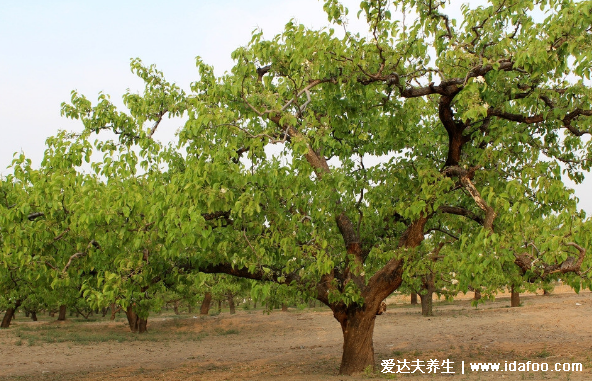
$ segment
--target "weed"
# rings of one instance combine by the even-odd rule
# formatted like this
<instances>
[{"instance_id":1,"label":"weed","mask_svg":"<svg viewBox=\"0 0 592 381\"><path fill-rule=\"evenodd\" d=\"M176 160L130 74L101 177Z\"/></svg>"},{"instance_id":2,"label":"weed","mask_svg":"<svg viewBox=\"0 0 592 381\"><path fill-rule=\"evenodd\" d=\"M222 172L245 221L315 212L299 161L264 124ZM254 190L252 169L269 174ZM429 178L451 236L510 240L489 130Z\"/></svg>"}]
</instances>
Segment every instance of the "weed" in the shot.
<instances>
[{"instance_id":1,"label":"weed","mask_svg":"<svg viewBox=\"0 0 592 381\"><path fill-rule=\"evenodd\" d=\"M372 379L375 375L374 367L372 365L368 365L364 370L364 375L367 377L372 377Z\"/></svg>"},{"instance_id":2,"label":"weed","mask_svg":"<svg viewBox=\"0 0 592 381\"><path fill-rule=\"evenodd\" d=\"M541 358L546 358L552 355L546 348L540 352L535 355L536 357Z\"/></svg>"},{"instance_id":3,"label":"weed","mask_svg":"<svg viewBox=\"0 0 592 381\"><path fill-rule=\"evenodd\" d=\"M234 329L230 329L226 330L219 328L215 329L215 331L218 335L225 335L238 334L239 332L238 330Z\"/></svg>"}]
</instances>

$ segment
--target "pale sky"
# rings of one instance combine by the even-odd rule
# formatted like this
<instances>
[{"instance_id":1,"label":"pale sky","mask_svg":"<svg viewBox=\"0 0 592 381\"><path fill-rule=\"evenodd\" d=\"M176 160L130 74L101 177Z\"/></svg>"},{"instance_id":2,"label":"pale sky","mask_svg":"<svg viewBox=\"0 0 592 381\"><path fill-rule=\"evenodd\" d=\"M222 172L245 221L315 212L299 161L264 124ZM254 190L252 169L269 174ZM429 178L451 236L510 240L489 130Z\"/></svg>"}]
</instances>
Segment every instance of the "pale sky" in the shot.
<instances>
[{"instance_id":1,"label":"pale sky","mask_svg":"<svg viewBox=\"0 0 592 381\"><path fill-rule=\"evenodd\" d=\"M145 64L155 64L168 80L187 90L190 82L196 79L195 57L200 55L206 63L215 65L217 75L232 67L230 55L233 50L248 43L252 31L259 26L268 38L278 33L292 17L309 27L320 28L328 23L320 0L232 1L170 0L165 3L148 0L90 1L39 0L21 1L0 0L0 174L6 174L14 153L23 151L36 164L40 163L45 147L45 139L61 129L76 130L80 128L79 122L60 117L60 103L70 100L70 92L75 89L94 102L100 90L110 95L114 104L121 105L121 95L129 88L135 92L144 89L141 80L131 73L129 66L130 58L140 57ZM592 177L577 188L581 208L592 214ZM155 137L167 140L183 122L173 120L161 125ZM343 1L349 7L351 28L355 30L358 0Z\"/></svg>"}]
</instances>

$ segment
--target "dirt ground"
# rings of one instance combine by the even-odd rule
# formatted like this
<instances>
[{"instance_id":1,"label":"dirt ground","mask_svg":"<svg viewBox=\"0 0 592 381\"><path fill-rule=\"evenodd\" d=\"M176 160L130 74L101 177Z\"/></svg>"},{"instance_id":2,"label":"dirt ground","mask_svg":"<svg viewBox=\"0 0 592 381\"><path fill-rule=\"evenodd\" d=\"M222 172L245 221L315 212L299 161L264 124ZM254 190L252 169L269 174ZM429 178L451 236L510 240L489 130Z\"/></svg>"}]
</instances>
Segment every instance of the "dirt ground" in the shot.
<instances>
[{"instance_id":1,"label":"dirt ground","mask_svg":"<svg viewBox=\"0 0 592 381\"><path fill-rule=\"evenodd\" d=\"M509 298L503 296L476 308L471 306L469 298L451 303L436 303L434 310L436 316L427 319L420 315L420 306L410 306L407 300L399 297L389 298L389 310L377 319L374 335L374 343L377 371L350 377L337 375L342 347L341 329L328 310L275 312L268 315L258 311L240 311L235 315L224 314L202 318L186 314L179 317L163 315L150 318L147 335L134 335L128 332L123 319L86 322L71 318L64 323L45 317L40 322L31 322L20 315L9 329L0 331L0 380L135 380L308 380L421 379L442 380L592 380L592 293L587 291L576 294L559 286L551 296L522 295L523 307L509 309ZM382 374L381 360L414 361L451 360L453 374L442 374L442 369L430 374ZM495 372L470 371L469 363L484 362L517 363L530 361L549 364L549 371ZM551 371L556 363L579 363L584 366L581 372ZM465 374L461 373L461 362L465 361Z\"/></svg>"}]
</instances>

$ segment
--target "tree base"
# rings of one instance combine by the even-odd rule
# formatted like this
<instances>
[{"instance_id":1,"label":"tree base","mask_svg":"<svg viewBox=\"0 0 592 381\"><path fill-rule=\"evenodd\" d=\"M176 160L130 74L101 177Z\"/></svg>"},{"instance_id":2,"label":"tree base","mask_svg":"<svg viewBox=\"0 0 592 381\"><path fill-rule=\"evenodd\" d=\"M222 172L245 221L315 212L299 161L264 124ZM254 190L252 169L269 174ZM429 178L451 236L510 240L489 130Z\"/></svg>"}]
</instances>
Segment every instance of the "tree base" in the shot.
<instances>
[{"instance_id":1,"label":"tree base","mask_svg":"<svg viewBox=\"0 0 592 381\"><path fill-rule=\"evenodd\" d=\"M133 311L131 306L127 308L126 314L131 332L136 333L143 333L147 332L147 318L141 318Z\"/></svg>"}]
</instances>

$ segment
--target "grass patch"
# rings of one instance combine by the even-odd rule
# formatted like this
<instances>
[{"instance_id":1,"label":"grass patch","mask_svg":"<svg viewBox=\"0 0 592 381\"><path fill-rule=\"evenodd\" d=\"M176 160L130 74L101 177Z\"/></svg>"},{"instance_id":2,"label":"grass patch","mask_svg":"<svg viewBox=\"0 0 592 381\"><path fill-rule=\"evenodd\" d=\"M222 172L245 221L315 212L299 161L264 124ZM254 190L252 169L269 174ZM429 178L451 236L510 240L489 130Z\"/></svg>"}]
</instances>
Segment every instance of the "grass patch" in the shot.
<instances>
[{"instance_id":1,"label":"grass patch","mask_svg":"<svg viewBox=\"0 0 592 381\"><path fill-rule=\"evenodd\" d=\"M551 356L553 354L550 352L545 348L540 352L534 355L538 358L546 358Z\"/></svg>"},{"instance_id":2,"label":"grass patch","mask_svg":"<svg viewBox=\"0 0 592 381\"><path fill-rule=\"evenodd\" d=\"M106 342L164 342L173 340L182 341L199 341L209 334L204 332L182 331L171 331L171 326L176 327L186 326L177 320L172 324L160 324L156 323L148 328L148 332L140 334L131 333L126 328L104 327L98 329L95 327L85 327L79 324L26 326L15 328L14 333L17 338L15 345L22 345L25 341L30 346L46 343L61 343L65 342L84 345ZM225 332L221 334L230 334Z\"/></svg>"},{"instance_id":3,"label":"grass patch","mask_svg":"<svg viewBox=\"0 0 592 381\"><path fill-rule=\"evenodd\" d=\"M215 329L215 331L218 335L225 335L238 334L239 332L238 330L234 329L230 329L226 330L219 328Z\"/></svg>"}]
</instances>

